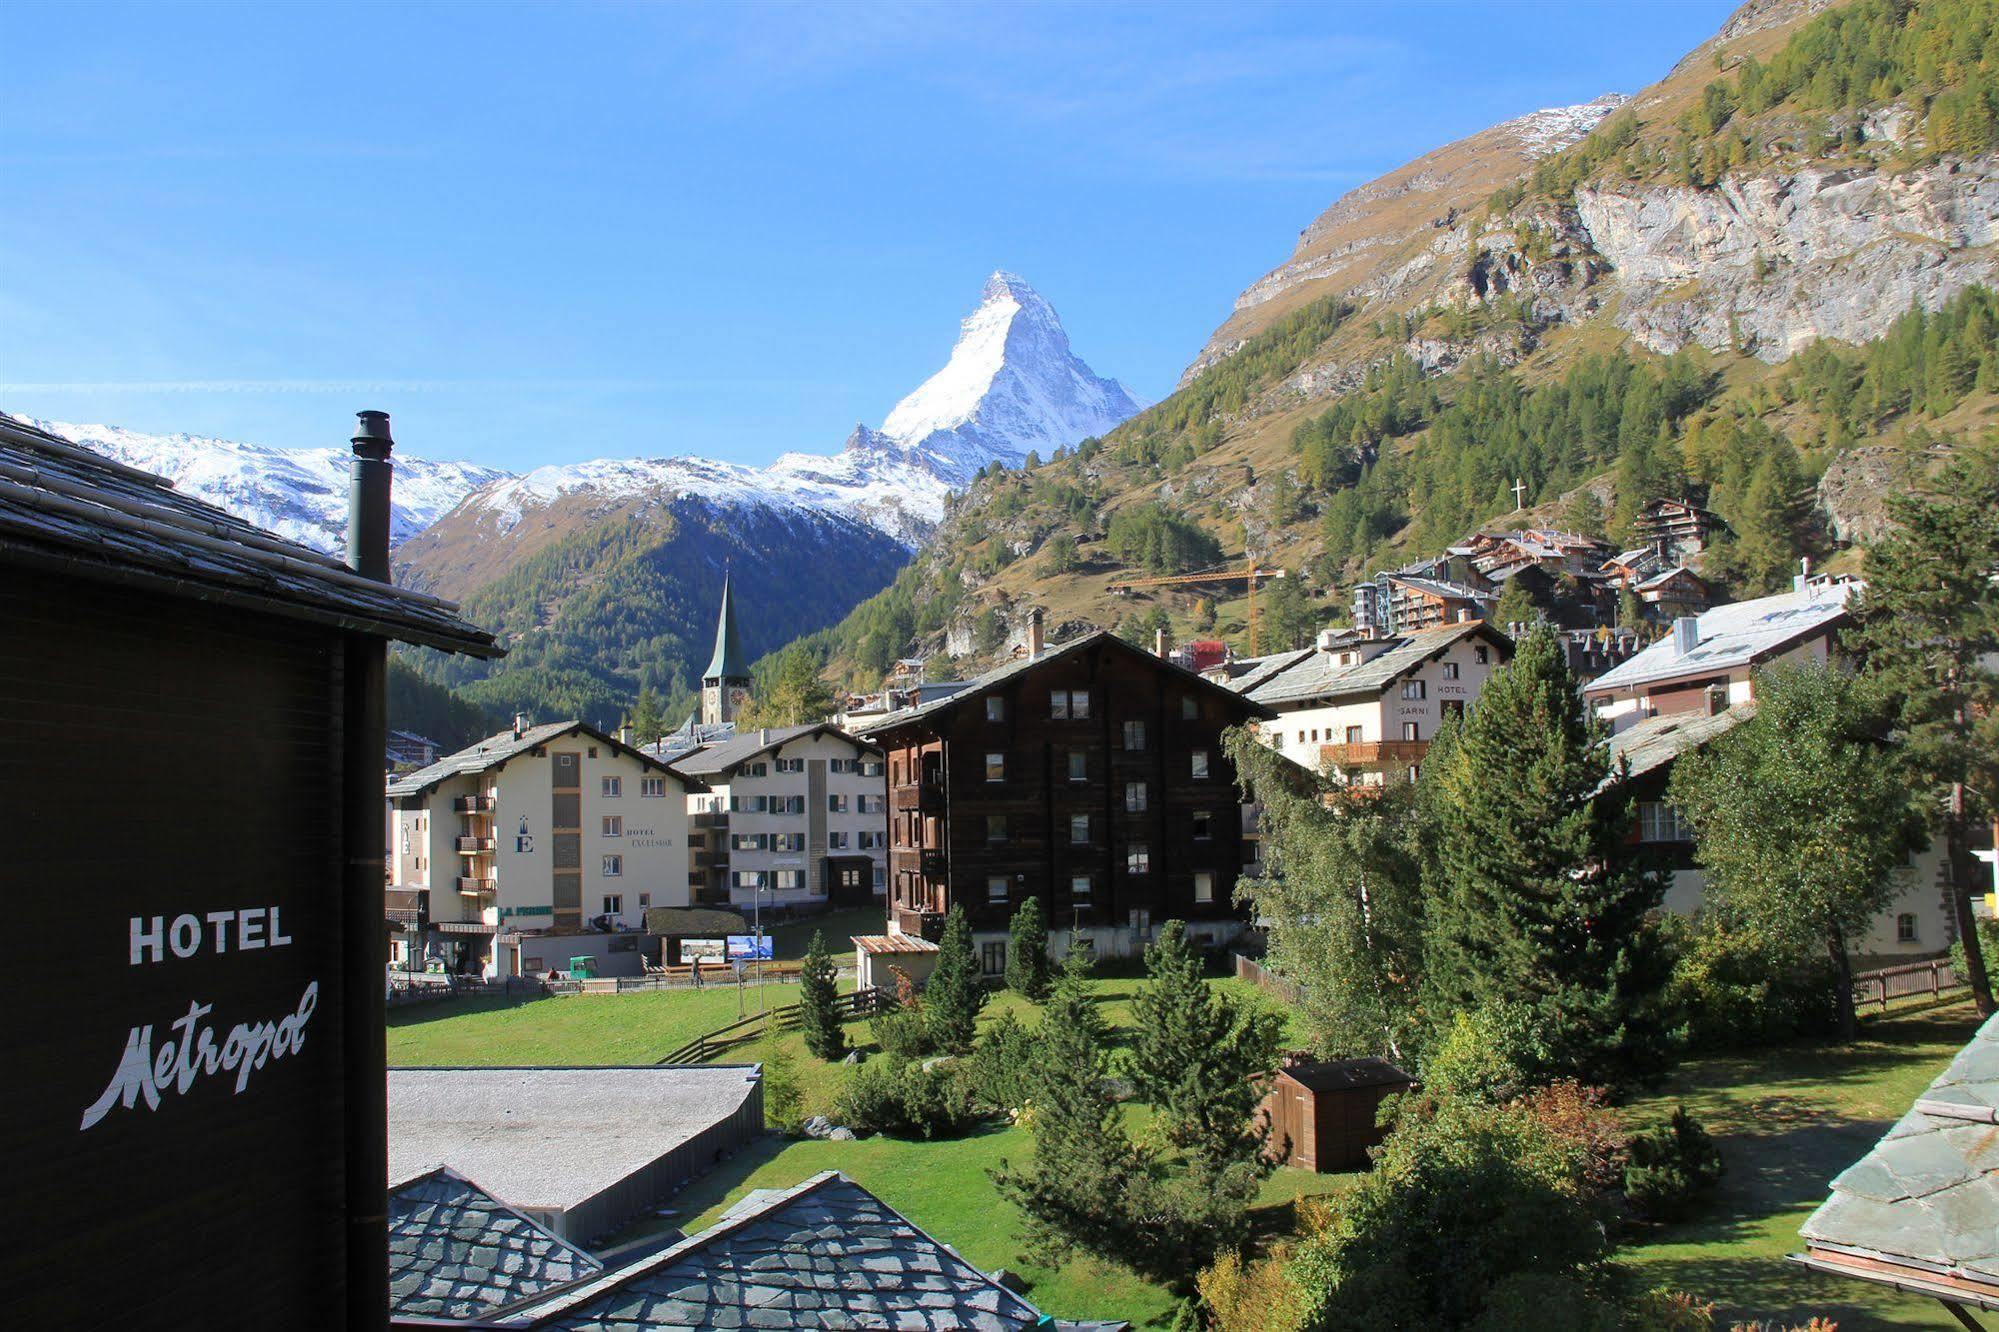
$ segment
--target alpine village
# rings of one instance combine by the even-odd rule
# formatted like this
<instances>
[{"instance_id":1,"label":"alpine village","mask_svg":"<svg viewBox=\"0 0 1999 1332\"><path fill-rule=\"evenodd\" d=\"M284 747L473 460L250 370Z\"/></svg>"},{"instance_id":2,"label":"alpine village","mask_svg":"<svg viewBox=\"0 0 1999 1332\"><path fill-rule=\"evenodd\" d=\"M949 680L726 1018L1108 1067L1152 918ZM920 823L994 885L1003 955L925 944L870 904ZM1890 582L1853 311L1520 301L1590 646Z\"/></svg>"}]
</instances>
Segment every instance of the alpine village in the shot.
<instances>
[{"instance_id":1,"label":"alpine village","mask_svg":"<svg viewBox=\"0 0 1999 1332\"><path fill-rule=\"evenodd\" d=\"M952 303L968 312L945 364L842 446L758 464L673 454L506 468L405 452L397 381L354 385L309 450L53 419L22 384L0 420L0 738L10 908L30 938L13 967L6 1144L16 1210L0 1303L5 1328L1579 1330L1999 1329L1999 5L1990 0L1749 0L1648 86L1505 120L1338 194L1149 403L1085 363L1047 298L985 258Z\"/></svg>"}]
</instances>

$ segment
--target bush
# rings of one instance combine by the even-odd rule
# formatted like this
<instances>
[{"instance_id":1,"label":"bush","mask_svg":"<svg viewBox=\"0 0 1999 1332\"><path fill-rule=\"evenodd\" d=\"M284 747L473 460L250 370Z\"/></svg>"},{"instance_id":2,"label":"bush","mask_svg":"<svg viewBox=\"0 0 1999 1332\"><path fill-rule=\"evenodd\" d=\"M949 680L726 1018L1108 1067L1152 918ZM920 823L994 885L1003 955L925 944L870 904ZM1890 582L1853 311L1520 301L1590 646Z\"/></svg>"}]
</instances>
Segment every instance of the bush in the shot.
<instances>
[{"instance_id":1,"label":"bush","mask_svg":"<svg viewBox=\"0 0 1999 1332\"><path fill-rule=\"evenodd\" d=\"M802 1128L803 1092L789 1051L777 1041L766 1039L761 1052L763 1101L765 1121L770 1130L788 1136L797 1136Z\"/></svg>"},{"instance_id":2,"label":"bush","mask_svg":"<svg viewBox=\"0 0 1999 1332\"><path fill-rule=\"evenodd\" d=\"M1626 1197L1639 1214L1653 1220L1677 1220L1691 1214L1711 1192L1724 1170L1721 1156L1709 1133L1681 1107L1676 1108L1669 1122L1634 1135L1629 1144L1629 1162L1623 1175Z\"/></svg>"},{"instance_id":3,"label":"bush","mask_svg":"<svg viewBox=\"0 0 1999 1332\"><path fill-rule=\"evenodd\" d=\"M1836 984L1830 959L1709 915L1697 920L1668 916L1664 922L1667 941L1675 956L1667 993L1683 1047L1705 1050L1733 1049L1781 1043L1802 1035L1830 1034L1837 1027Z\"/></svg>"},{"instance_id":4,"label":"bush","mask_svg":"<svg viewBox=\"0 0 1999 1332\"><path fill-rule=\"evenodd\" d=\"M894 1137L953 1137L966 1131L978 1120L966 1076L955 1063L941 1063L926 1071L921 1062L889 1056L865 1063L856 1068L837 1100L835 1118L858 1134L884 1134Z\"/></svg>"},{"instance_id":5,"label":"bush","mask_svg":"<svg viewBox=\"0 0 1999 1332\"><path fill-rule=\"evenodd\" d=\"M1530 1011L1523 1005L1500 1005L1456 1014L1448 1032L1423 1065L1424 1091L1437 1098L1461 1098L1499 1105L1517 1098L1529 1086L1528 1070L1541 1065L1547 1050L1535 1029Z\"/></svg>"},{"instance_id":6,"label":"bush","mask_svg":"<svg viewBox=\"0 0 1999 1332\"><path fill-rule=\"evenodd\" d=\"M932 1052L930 1025L923 1011L922 1002L907 975L898 968L894 970L896 978L896 993L890 1007L877 1013L871 1024L876 1042L884 1054L897 1058L910 1059L922 1057Z\"/></svg>"},{"instance_id":7,"label":"bush","mask_svg":"<svg viewBox=\"0 0 1999 1332\"><path fill-rule=\"evenodd\" d=\"M1999 965L1999 920L1980 917L1975 923L1989 980L1994 976L1994 968ZM1971 973L1965 957L1962 940L1954 939L1950 947L1949 956L1951 964L1957 975L1968 980Z\"/></svg>"},{"instance_id":8,"label":"bush","mask_svg":"<svg viewBox=\"0 0 1999 1332\"><path fill-rule=\"evenodd\" d=\"M1601 1199L1621 1187L1628 1158L1629 1139L1616 1115L1604 1106L1605 1092L1566 1079L1530 1093L1520 1103L1523 1110L1545 1132L1565 1161L1564 1168L1586 1194Z\"/></svg>"},{"instance_id":9,"label":"bush","mask_svg":"<svg viewBox=\"0 0 1999 1332\"><path fill-rule=\"evenodd\" d=\"M1034 1050L1033 1035L1009 1010L1003 1013L978 1039L967 1066L970 1091L979 1103L997 1110L1015 1110L1025 1105L1029 1098L1028 1081Z\"/></svg>"}]
</instances>

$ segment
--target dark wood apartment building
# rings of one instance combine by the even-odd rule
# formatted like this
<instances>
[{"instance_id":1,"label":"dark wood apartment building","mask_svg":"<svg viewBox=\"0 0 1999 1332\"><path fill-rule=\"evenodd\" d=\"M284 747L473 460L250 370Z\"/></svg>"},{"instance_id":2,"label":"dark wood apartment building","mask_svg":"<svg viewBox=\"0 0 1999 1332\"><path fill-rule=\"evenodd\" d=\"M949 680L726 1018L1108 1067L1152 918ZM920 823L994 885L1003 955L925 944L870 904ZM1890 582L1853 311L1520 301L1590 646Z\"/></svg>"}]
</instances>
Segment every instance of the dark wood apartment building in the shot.
<instances>
[{"instance_id":1,"label":"dark wood apartment building","mask_svg":"<svg viewBox=\"0 0 1999 1332\"><path fill-rule=\"evenodd\" d=\"M951 905L967 907L989 972L1004 967L1004 935L1013 912L1031 895L1042 898L1054 936L1074 934L1103 956L1132 952L1166 919L1186 919L1192 936L1215 943L1235 935L1245 914L1231 903L1236 880L1252 857L1244 841L1242 800L1222 740L1224 730L1274 715L1261 705L1102 631L1039 652L1036 630L1028 655L983 675L959 693L879 720L867 734L886 751L889 792L890 927L904 935L935 938Z\"/></svg>"}]
</instances>

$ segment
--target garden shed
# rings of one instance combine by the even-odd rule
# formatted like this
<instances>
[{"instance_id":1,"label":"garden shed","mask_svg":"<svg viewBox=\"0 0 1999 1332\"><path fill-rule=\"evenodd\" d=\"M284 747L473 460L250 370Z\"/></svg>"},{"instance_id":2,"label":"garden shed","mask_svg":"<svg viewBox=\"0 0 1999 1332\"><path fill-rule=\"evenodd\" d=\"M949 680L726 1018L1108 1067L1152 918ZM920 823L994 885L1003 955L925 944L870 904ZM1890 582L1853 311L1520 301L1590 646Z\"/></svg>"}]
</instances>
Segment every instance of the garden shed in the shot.
<instances>
[{"instance_id":1,"label":"garden shed","mask_svg":"<svg viewBox=\"0 0 1999 1332\"><path fill-rule=\"evenodd\" d=\"M1273 1075L1261 1107L1272 1124L1271 1143L1278 1148L1289 1145L1288 1165L1324 1173L1367 1168L1369 1150L1380 1142L1385 1133L1375 1122L1381 1100L1412 1088L1416 1079L1382 1058L1366 1057L1333 1061L1293 1060Z\"/></svg>"}]
</instances>

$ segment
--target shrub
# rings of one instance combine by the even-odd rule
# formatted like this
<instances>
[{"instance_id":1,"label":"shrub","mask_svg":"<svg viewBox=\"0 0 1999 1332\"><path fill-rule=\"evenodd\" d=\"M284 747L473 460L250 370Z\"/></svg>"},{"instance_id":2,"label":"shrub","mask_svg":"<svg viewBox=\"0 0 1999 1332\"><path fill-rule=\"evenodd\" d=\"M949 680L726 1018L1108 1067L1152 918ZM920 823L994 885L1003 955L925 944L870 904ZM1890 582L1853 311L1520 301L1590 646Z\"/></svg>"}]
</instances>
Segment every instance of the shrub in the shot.
<instances>
[{"instance_id":1,"label":"shrub","mask_svg":"<svg viewBox=\"0 0 1999 1332\"><path fill-rule=\"evenodd\" d=\"M1521 1100L1521 1108L1544 1131L1563 1160L1563 1168L1586 1194L1598 1198L1607 1197L1622 1185L1628 1157L1629 1138L1616 1115L1604 1106L1605 1091L1566 1080L1533 1091Z\"/></svg>"},{"instance_id":2,"label":"shrub","mask_svg":"<svg viewBox=\"0 0 1999 1332\"><path fill-rule=\"evenodd\" d=\"M890 1056L862 1064L856 1068L836 1102L836 1118L859 1135L878 1133L896 1137L950 1137L965 1132L977 1119L966 1077L955 1063L941 1063L928 1070L916 1061Z\"/></svg>"},{"instance_id":3,"label":"shrub","mask_svg":"<svg viewBox=\"0 0 1999 1332\"><path fill-rule=\"evenodd\" d=\"M1626 1197L1640 1214L1654 1220L1675 1220L1689 1215L1711 1192L1724 1170L1720 1153L1708 1132L1681 1107L1677 1107L1668 1122L1634 1135L1629 1144L1629 1162L1623 1175Z\"/></svg>"},{"instance_id":4,"label":"shrub","mask_svg":"<svg viewBox=\"0 0 1999 1332\"><path fill-rule=\"evenodd\" d=\"M1217 1332L1293 1332L1303 1326L1302 1296L1280 1259L1246 1260L1240 1253L1230 1250L1198 1274L1194 1285L1207 1311L1210 1326Z\"/></svg>"},{"instance_id":5,"label":"shrub","mask_svg":"<svg viewBox=\"0 0 1999 1332\"><path fill-rule=\"evenodd\" d=\"M1449 1031L1422 1066L1425 1091L1436 1098L1463 1098L1499 1105L1517 1098L1529 1085L1528 1071L1544 1061L1546 1053L1526 1005L1499 1005L1455 1014Z\"/></svg>"},{"instance_id":6,"label":"shrub","mask_svg":"<svg viewBox=\"0 0 1999 1332\"><path fill-rule=\"evenodd\" d=\"M1995 967L1999 967L1999 920L1981 917L1975 923L1988 978L1993 977ZM1949 956L1952 967L1960 978L1969 979L1971 972L1964 953L1963 941L1960 937L1950 944Z\"/></svg>"},{"instance_id":7,"label":"shrub","mask_svg":"<svg viewBox=\"0 0 1999 1332\"><path fill-rule=\"evenodd\" d=\"M978 1039L967 1066L971 1094L982 1104L998 1110L1013 1110L1024 1106L1029 1098L1028 1081L1034 1050L1033 1034L1010 1011L1002 1013Z\"/></svg>"},{"instance_id":8,"label":"shrub","mask_svg":"<svg viewBox=\"0 0 1999 1332\"><path fill-rule=\"evenodd\" d=\"M876 1014L871 1023L876 1042L884 1054L899 1058L920 1058L932 1051L930 1026L924 1014L922 1002L906 973L895 967L896 992L890 1006Z\"/></svg>"},{"instance_id":9,"label":"shrub","mask_svg":"<svg viewBox=\"0 0 1999 1332\"><path fill-rule=\"evenodd\" d=\"M789 1050L775 1040L766 1039L761 1050L763 1104L766 1125L771 1130L787 1136L798 1136L802 1126L803 1092Z\"/></svg>"},{"instance_id":10,"label":"shrub","mask_svg":"<svg viewBox=\"0 0 1999 1332\"><path fill-rule=\"evenodd\" d=\"M1757 931L1709 915L1696 921L1670 916L1665 923L1668 942L1676 955L1667 993L1684 1047L1705 1050L1732 1049L1780 1043L1802 1035L1830 1034L1837 1026L1835 979L1829 957L1783 944Z\"/></svg>"}]
</instances>

